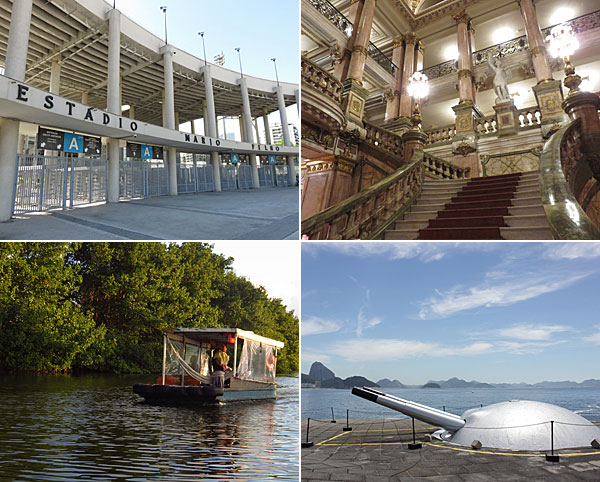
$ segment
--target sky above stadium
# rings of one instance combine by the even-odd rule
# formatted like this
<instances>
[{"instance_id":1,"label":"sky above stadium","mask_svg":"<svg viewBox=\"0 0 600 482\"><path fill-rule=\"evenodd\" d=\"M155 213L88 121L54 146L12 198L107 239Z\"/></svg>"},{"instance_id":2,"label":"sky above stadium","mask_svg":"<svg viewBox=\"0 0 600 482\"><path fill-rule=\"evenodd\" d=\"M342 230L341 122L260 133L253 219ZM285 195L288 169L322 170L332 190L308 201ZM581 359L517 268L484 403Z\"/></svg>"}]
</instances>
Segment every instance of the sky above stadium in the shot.
<instances>
[{"instance_id":1,"label":"sky above stadium","mask_svg":"<svg viewBox=\"0 0 600 482\"><path fill-rule=\"evenodd\" d=\"M600 318L597 307L600 272L600 243L390 243L364 242L324 243L311 242L302 244L302 372L307 374L313 361L320 361L342 378L360 374L374 381L384 378L397 379L406 384L422 384L430 380L445 380L452 377L495 383L555 381L600 378L596 362L600 349Z\"/></svg>"}]
</instances>

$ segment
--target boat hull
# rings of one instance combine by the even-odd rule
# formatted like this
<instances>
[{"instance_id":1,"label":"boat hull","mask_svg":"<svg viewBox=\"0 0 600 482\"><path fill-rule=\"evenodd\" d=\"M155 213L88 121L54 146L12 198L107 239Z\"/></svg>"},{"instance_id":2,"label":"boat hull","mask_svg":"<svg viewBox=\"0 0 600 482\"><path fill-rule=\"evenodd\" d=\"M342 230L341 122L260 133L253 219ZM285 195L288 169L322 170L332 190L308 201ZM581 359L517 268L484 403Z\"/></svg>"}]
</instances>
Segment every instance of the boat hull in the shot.
<instances>
[{"instance_id":1,"label":"boat hull","mask_svg":"<svg viewBox=\"0 0 600 482\"><path fill-rule=\"evenodd\" d=\"M272 399L276 398L275 385L270 384L266 386L262 383L260 387L243 386L245 387L219 388L208 385L195 386L135 384L133 387L133 391L144 398L146 402L155 404L178 405L192 405L222 401L242 401Z\"/></svg>"}]
</instances>

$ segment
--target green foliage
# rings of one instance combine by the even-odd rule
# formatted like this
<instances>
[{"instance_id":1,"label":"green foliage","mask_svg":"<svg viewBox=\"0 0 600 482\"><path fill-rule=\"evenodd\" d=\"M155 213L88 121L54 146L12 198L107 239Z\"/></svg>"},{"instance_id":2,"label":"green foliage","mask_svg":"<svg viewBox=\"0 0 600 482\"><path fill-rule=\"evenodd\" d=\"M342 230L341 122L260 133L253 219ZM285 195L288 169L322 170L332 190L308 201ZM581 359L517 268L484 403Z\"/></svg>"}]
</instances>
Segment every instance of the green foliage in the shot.
<instances>
[{"instance_id":1,"label":"green foliage","mask_svg":"<svg viewBox=\"0 0 600 482\"><path fill-rule=\"evenodd\" d=\"M167 244L159 243L84 243L80 244L32 243L4 243L0 249L0 369L62 370L72 368L83 368L120 373L144 373L158 371L162 360L162 340L160 334L165 328L182 327L239 327L284 342L286 346L279 354L277 372L290 373L298 370L299 325L297 318L282 305L281 300L269 298L263 287L256 288L244 278L236 276L231 270L232 259L215 254L210 245L202 243Z\"/></svg>"}]
</instances>

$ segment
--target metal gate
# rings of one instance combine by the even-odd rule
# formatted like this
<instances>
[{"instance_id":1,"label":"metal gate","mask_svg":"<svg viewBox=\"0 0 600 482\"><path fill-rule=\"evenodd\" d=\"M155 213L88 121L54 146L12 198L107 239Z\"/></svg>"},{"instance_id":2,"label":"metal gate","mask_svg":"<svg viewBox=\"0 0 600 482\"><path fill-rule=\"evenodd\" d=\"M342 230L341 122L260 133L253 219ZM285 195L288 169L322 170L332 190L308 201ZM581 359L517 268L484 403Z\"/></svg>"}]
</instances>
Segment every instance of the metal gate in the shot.
<instances>
[{"instance_id":1,"label":"metal gate","mask_svg":"<svg viewBox=\"0 0 600 482\"><path fill-rule=\"evenodd\" d=\"M196 183L197 179L197 175L195 166L193 162L178 162L177 167L178 193L190 193L197 192L197 187Z\"/></svg>"},{"instance_id":2,"label":"metal gate","mask_svg":"<svg viewBox=\"0 0 600 482\"><path fill-rule=\"evenodd\" d=\"M212 166L208 165L206 166L200 166L196 168L197 180L197 192L214 191L214 187L213 170Z\"/></svg>"},{"instance_id":3,"label":"metal gate","mask_svg":"<svg viewBox=\"0 0 600 482\"><path fill-rule=\"evenodd\" d=\"M220 166L221 188L223 190L233 190L237 189L237 171L235 166L231 165L225 166Z\"/></svg>"},{"instance_id":4,"label":"metal gate","mask_svg":"<svg viewBox=\"0 0 600 482\"><path fill-rule=\"evenodd\" d=\"M167 164L163 161L159 160L157 161L152 161L146 164L146 176L147 196L151 197L156 196L169 195L169 185Z\"/></svg>"},{"instance_id":5,"label":"metal gate","mask_svg":"<svg viewBox=\"0 0 600 482\"><path fill-rule=\"evenodd\" d=\"M238 185L239 189L249 189L253 187L252 170L252 166L247 164L240 164L238 168Z\"/></svg>"},{"instance_id":6,"label":"metal gate","mask_svg":"<svg viewBox=\"0 0 600 482\"><path fill-rule=\"evenodd\" d=\"M13 214L47 210L57 208L66 208L106 200L106 178L107 162L103 159L81 158L71 158L52 156L17 155L17 162L18 167L13 204Z\"/></svg>"},{"instance_id":7,"label":"metal gate","mask_svg":"<svg viewBox=\"0 0 600 482\"><path fill-rule=\"evenodd\" d=\"M286 165L275 165L276 178L277 186L288 186L290 185L288 173L288 166Z\"/></svg>"},{"instance_id":8,"label":"metal gate","mask_svg":"<svg viewBox=\"0 0 600 482\"><path fill-rule=\"evenodd\" d=\"M141 198L145 196L145 161L141 160L120 160L120 177L119 186L121 199L126 199Z\"/></svg>"},{"instance_id":9,"label":"metal gate","mask_svg":"<svg viewBox=\"0 0 600 482\"><path fill-rule=\"evenodd\" d=\"M273 166L269 165L263 165L258 168L259 180L261 187L270 187L274 186L274 171Z\"/></svg>"}]
</instances>

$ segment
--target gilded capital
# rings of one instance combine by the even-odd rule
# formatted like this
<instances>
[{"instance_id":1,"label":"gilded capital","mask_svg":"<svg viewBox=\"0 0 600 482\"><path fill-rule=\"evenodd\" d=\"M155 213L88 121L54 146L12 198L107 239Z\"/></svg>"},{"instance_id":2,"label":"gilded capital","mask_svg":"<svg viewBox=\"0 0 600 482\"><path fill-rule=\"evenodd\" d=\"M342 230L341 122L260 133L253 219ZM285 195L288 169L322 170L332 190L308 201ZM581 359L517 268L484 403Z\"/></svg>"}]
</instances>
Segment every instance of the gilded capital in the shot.
<instances>
[{"instance_id":1,"label":"gilded capital","mask_svg":"<svg viewBox=\"0 0 600 482\"><path fill-rule=\"evenodd\" d=\"M452 17L456 22L457 24L462 23L468 23L471 21L471 17L467 14L465 10L464 10L460 12L452 16Z\"/></svg>"},{"instance_id":2,"label":"gilded capital","mask_svg":"<svg viewBox=\"0 0 600 482\"><path fill-rule=\"evenodd\" d=\"M401 47L402 46L404 41L403 36L402 36L395 38L393 42L393 48Z\"/></svg>"},{"instance_id":3,"label":"gilded capital","mask_svg":"<svg viewBox=\"0 0 600 482\"><path fill-rule=\"evenodd\" d=\"M404 40L406 43L407 44L415 45L419 40L415 33L413 32L409 32L411 33L408 33L403 36Z\"/></svg>"}]
</instances>

